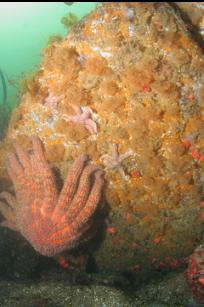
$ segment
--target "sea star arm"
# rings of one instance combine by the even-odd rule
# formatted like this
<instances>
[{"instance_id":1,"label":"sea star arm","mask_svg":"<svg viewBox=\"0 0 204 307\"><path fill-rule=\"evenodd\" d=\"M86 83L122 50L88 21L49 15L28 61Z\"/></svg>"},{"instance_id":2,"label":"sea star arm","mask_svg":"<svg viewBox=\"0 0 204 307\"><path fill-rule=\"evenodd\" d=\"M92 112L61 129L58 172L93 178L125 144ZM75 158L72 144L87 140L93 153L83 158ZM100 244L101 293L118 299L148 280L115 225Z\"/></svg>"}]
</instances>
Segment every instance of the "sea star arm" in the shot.
<instances>
[{"instance_id":1,"label":"sea star arm","mask_svg":"<svg viewBox=\"0 0 204 307\"><path fill-rule=\"evenodd\" d=\"M19 230L15 222L14 222L10 220L5 220L1 222L0 225L2 227L8 228L12 230L17 231Z\"/></svg>"},{"instance_id":2,"label":"sea star arm","mask_svg":"<svg viewBox=\"0 0 204 307\"><path fill-rule=\"evenodd\" d=\"M13 153L8 156L9 164L8 169L9 175L10 175L13 182L16 187L22 185L20 184L24 184L24 176L23 169L18 160L16 154Z\"/></svg>"},{"instance_id":3,"label":"sea star arm","mask_svg":"<svg viewBox=\"0 0 204 307\"><path fill-rule=\"evenodd\" d=\"M119 163L122 163L124 159L125 160L127 158L128 158L133 155L133 151L131 150L130 150L125 153L119 156Z\"/></svg>"},{"instance_id":4,"label":"sea star arm","mask_svg":"<svg viewBox=\"0 0 204 307\"><path fill-rule=\"evenodd\" d=\"M48 107L55 108L56 108L61 101L62 100L65 98L65 95L63 94L59 96L54 95L53 93L49 91L49 93L47 97L45 98L44 105Z\"/></svg>"},{"instance_id":5,"label":"sea star arm","mask_svg":"<svg viewBox=\"0 0 204 307\"><path fill-rule=\"evenodd\" d=\"M17 153L13 153L9 155L9 166L7 167L8 173L14 185L16 192L16 194L18 201L16 204L17 206L21 203L25 204L23 205L29 204L32 199L32 197L31 193L28 193L33 185L32 183L33 179L33 175L31 163L28 153L21 148L21 146L16 143L14 143L14 147Z\"/></svg>"},{"instance_id":6,"label":"sea star arm","mask_svg":"<svg viewBox=\"0 0 204 307\"><path fill-rule=\"evenodd\" d=\"M0 201L0 212L5 219L4 221L0 223L0 226L5 227L12 229L16 231L18 230L17 227L15 220L16 206L17 205L16 198L10 193L6 192L2 192L0 195L0 199L3 200L4 200L4 202Z\"/></svg>"},{"instance_id":7,"label":"sea star arm","mask_svg":"<svg viewBox=\"0 0 204 307\"><path fill-rule=\"evenodd\" d=\"M104 183L104 181L103 176L104 172L100 170L95 173L95 181L87 201L86 204L72 224L73 229L77 230L77 231L81 229L89 220L95 211L99 202L101 197L101 193Z\"/></svg>"},{"instance_id":8,"label":"sea star arm","mask_svg":"<svg viewBox=\"0 0 204 307\"><path fill-rule=\"evenodd\" d=\"M97 133L97 126L93 119L92 120L93 111L88 107L84 107L84 108L77 106L74 105L73 108L76 114L72 116L71 116L64 115L63 118L67 121L69 121L82 124L91 134L96 133Z\"/></svg>"},{"instance_id":9,"label":"sea star arm","mask_svg":"<svg viewBox=\"0 0 204 307\"><path fill-rule=\"evenodd\" d=\"M77 159L76 159L71 168L68 175L63 187L63 188L59 196L58 205L55 209L53 216L55 216L59 214L62 215L64 214L64 210L67 209L67 204L69 204L73 198L77 187L80 176L83 170L88 159L88 155L82 155Z\"/></svg>"},{"instance_id":10,"label":"sea star arm","mask_svg":"<svg viewBox=\"0 0 204 307\"><path fill-rule=\"evenodd\" d=\"M14 146L15 150L18 158L26 173L30 173L31 171L31 165L28 153L17 143L15 141Z\"/></svg>"},{"instance_id":11,"label":"sea star arm","mask_svg":"<svg viewBox=\"0 0 204 307\"><path fill-rule=\"evenodd\" d=\"M17 201L16 206L20 206L18 205L23 202L26 206L29 203L30 199L30 195L26 193L26 188L29 189L29 181L26 181L26 180L23 168L18 159L15 153L9 155L9 165L7 169L9 175L14 185L15 190L17 193L16 192L16 196L18 199L18 203Z\"/></svg>"},{"instance_id":12,"label":"sea star arm","mask_svg":"<svg viewBox=\"0 0 204 307\"><path fill-rule=\"evenodd\" d=\"M95 180L93 186L89 192L89 195L86 194L87 198L86 202L83 207L80 203L77 209L77 214L74 218L70 216L69 211L67 212L67 216L64 217L64 224L61 219L60 226L57 231L50 237L50 240L63 240L64 237L69 236L69 246L73 244L76 245L76 242L91 228L92 224L92 217L98 206L101 197L102 191L104 184L104 180L103 176L104 172L101 170L97 170L95 174ZM84 179L88 180L88 178L91 172L91 168L88 169L89 166L87 166L87 169L84 175ZM94 170L92 167L92 172Z\"/></svg>"},{"instance_id":13,"label":"sea star arm","mask_svg":"<svg viewBox=\"0 0 204 307\"><path fill-rule=\"evenodd\" d=\"M3 202L0 202L0 212L6 220L10 220L13 221L15 217L13 212L12 208L9 208L11 207Z\"/></svg>"},{"instance_id":14,"label":"sea star arm","mask_svg":"<svg viewBox=\"0 0 204 307\"><path fill-rule=\"evenodd\" d=\"M72 201L67 215L67 219L71 222L75 219L85 205L89 196L90 190L91 190L91 186L90 177L92 173L100 169L99 168L99 167L95 165L91 164L87 166L86 166L81 176L78 189Z\"/></svg>"},{"instance_id":15,"label":"sea star arm","mask_svg":"<svg viewBox=\"0 0 204 307\"><path fill-rule=\"evenodd\" d=\"M1 227L6 227L15 230L17 230L17 226L15 220L15 211L13 207L14 203L13 202L12 196L8 193L6 193L6 195L3 194L5 193L1 193L0 198L3 199L5 198L3 197L6 196L7 204L4 202L0 201L0 212L4 218L5 220L2 222L0 224Z\"/></svg>"},{"instance_id":16,"label":"sea star arm","mask_svg":"<svg viewBox=\"0 0 204 307\"><path fill-rule=\"evenodd\" d=\"M15 197L10 193L6 192L2 192L0 195L0 199L4 199L9 205L11 208L15 210L16 208L17 202Z\"/></svg>"},{"instance_id":17,"label":"sea star arm","mask_svg":"<svg viewBox=\"0 0 204 307\"><path fill-rule=\"evenodd\" d=\"M0 211L6 220L0 226L6 226L12 229L17 230L26 238L37 251L46 256L53 256L64 250L73 248L80 244L80 242L90 237L92 227L94 221L93 217L99 203L102 192L104 181L101 170L96 166L92 164L86 165L88 158L86 155L82 155L74 162L65 182L63 190L58 197L54 176L46 160L42 142L38 137L32 137L32 153L24 151L19 145L15 145L16 153L11 155L9 161L9 171L15 187L16 199L7 193L3 193L0 198L7 202L0 202ZM95 177L91 179L91 174L95 172Z\"/></svg>"},{"instance_id":18,"label":"sea star arm","mask_svg":"<svg viewBox=\"0 0 204 307\"><path fill-rule=\"evenodd\" d=\"M123 154L119 154L118 145L119 144L115 144L113 145L112 154L110 155L106 154L102 156L102 160L103 159L107 169L113 169L115 168L120 169L122 168L122 164L125 159L133 155L134 154L132 150L130 150L126 152Z\"/></svg>"},{"instance_id":19,"label":"sea star arm","mask_svg":"<svg viewBox=\"0 0 204 307\"><path fill-rule=\"evenodd\" d=\"M97 126L95 122L91 119L86 119L85 126L87 130L90 130L88 131L92 134L97 133Z\"/></svg>"},{"instance_id":20,"label":"sea star arm","mask_svg":"<svg viewBox=\"0 0 204 307\"><path fill-rule=\"evenodd\" d=\"M53 198L57 198L57 190L56 190L54 177L45 158L43 149L43 145L39 138L35 136L31 137L33 151L30 155L25 151L21 148L21 146L15 143L14 146L17 154L11 154L9 157L9 163L8 172L13 182L15 188L18 205L22 204L26 205L30 204L35 197L41 198L46 197L46 204L44 210L48 210L47 206Z\"/></svg>"},{"instance_id":21,"label":"sea star arm","mask_svg":"<svg viewBox=\"0 0 204 307\"><path fill-rule=\"evenodd\" d=\"M45 213L53 209L53 205L57 200L58 193L56 187L55 179L53 174L47 161L44 154L43 145L41 141L38 137L34 136L32 139L33 145L33 155L31 155L31 161L32 165L33 173L35 172L37 175L37 186L36 192L38 195L39 191L39 184L41 187L41 194L43 195L39 195L40 199L42 196L44 200L45 200L42 206L42 211Z\"/></svg>"}]
</instances>

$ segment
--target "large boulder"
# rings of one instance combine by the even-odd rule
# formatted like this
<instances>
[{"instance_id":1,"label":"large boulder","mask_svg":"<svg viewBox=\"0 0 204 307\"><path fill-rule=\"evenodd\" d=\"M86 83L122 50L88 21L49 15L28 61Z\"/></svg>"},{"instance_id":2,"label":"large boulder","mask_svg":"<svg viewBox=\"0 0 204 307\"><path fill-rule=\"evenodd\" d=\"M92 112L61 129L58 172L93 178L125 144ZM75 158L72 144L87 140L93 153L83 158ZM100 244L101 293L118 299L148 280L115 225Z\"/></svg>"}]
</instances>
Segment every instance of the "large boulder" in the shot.
<instances>
[{"instance_id":1,"label":"large boulder","mask_svg":"<svg viewBox=\"0 0 204 307\"><path fill-rule=\"evenodd\" d=\"M45 144L47 158L53 167L57 168L64 179L73 159L86 152L95 163L100 164L106 171L106 184L105 194L109 209L106 219L105 238L95 252L96 262L100 269L108 270L137 271L143 268L171 266L175 267L187 256L202 239L204 224L200 215L204 178L203 174L204 126L203 122L204 114L204 87L203 83L204 61L201 51L189 34L182 20L167 3L117 2L103 4L78 24L62 42L54 42L45 50L43 60L39 70L30 81L20 103L13 113L7 135L0 149L0 181L3 189L9 181L6 171L6 155L11 149L14 138L26 148L30 146L29 136L38 134ZM76 120L80 113L86 114L89 124L85 125Z\"/></svg>"},{"instance_id":2,"label":"large boulder","mask_svg":"<svg viewBox=\"0 0 204 307\"><path fill-rule=\"evenodd\" d=\"M185 21L189 22L189 20L194 27L195 25L195 28L197 32L202 40L204 39L204 2L175 2L178 7L180 8L181 12L182 15L185 20ZM191 25L190 28L192 28Z\"/></svg>"}]
</instances>

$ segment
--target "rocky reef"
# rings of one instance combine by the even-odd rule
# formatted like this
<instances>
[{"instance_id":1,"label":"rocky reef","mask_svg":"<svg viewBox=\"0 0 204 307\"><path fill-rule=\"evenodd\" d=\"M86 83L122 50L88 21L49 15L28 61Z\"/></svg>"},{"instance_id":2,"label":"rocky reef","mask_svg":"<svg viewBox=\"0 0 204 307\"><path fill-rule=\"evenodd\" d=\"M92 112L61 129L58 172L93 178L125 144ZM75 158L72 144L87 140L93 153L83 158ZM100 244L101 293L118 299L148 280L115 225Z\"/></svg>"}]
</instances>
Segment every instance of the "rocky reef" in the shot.
<instances>
[{"instance_id":1,"label":"rocky reef","mask_svg":"<svg viewBox=\"0 0 204 307\"><path fill-rule=\"evenodd\" d=\"M199 37L199 34L202 41L202 45L204 46L204 41L203 43L204 35L204 2L175 2L177 6L181 9L181 13L184 19L187 23L190 22L189 27L190 29L194 28L191 26L194 26L196 31L194 31L196 37Z\"/></svg>"},{"instance_id":2,"label":"rocky reef","mask_svg":"<svg viewBox=\"0 0 204 307\"><path fill-rule=\"evenodd\" d=\"M96 244L89 246L89 253L93 254L96 263L100 271L122 271L144 277L149 271L179 267L203 239L204 223L200 205L203 199L204 133L204 108L203 104L204 92L204 60L201 50L189 33L187 27L171 6L166 3L157 3L125 2L123 3L106 3L99 7L73 28L64 40L52 43L46 48L40 68L28 85L20 103L13 113L8 132L0 149L0 173L1 191L10 186L6 168L6 159L8 152L12 151L12 144L14 140L23 145L26 150L30 148L30 136L38 135L45 145L47 159L63 181L73 160L81 154L88 154L92 160L106 170L106 212L104 216L103 240L96 238Z\"/></svg>"},{"instance_id":3,"label":"rocky reef","mask_svg":"<svg viewBox=\"0 0 204 307\"><path fill-rule=\"evenodd\" d=\"M191 257L190 256L189 264L187 272L187 279L190 287L195 297L200 304L204 304L204 250L203 245L199 245L195 250Z\"/></svg>"}]
</instances>

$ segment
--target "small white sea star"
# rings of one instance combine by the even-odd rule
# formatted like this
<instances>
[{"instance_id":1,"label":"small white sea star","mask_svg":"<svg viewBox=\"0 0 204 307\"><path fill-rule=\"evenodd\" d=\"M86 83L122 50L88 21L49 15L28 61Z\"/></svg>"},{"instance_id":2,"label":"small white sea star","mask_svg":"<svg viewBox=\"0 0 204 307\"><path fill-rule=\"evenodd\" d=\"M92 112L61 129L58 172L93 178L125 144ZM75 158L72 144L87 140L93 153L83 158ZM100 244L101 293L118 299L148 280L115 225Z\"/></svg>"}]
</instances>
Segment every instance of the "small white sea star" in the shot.
<instances>
[{"instance_id":1,"label":"small white sea star","mask_svg":"<svg viewBox=\"0 0 204 307\"><path fill-rule=\"evenodd\" d=\"M57 96L50 92L49 91L49 95L46 97L44 105L47 107L56 108L59 103L60 101L61 103L62 98L63 100L65 96L64 94Z\"/></svg>"},{"instance_id":2,"label":"small white sea star","mask_svg":"<svg viewBox=\"0 0 204 307\"><path fill-rule=\"evenodd\" d=\"M110 155L106 154L101 157L104 162L105 165L107 170L112 169L117 169L123 178L126 180L128 179L128 176L126 176L122 165L123 161L134 154L132 150L130 150L120 155L118 149L118 144L114 144L113 147L112 154Z\"/></svg>"},{"instance_id":3,"label":"small white sea star","mask_svg":"<svg viewBox=\"0 0 204 307\"><path fill-rule=\"evenodd\" d=\"M66 121L70 121L72 122L79 123L85 126L85 127L91 134L96 133L97 133L97 126L93 119L92 120L93 110L92 112L91 108L87 107L73 106L74 111L75 109L76 115L71 116L65 115L63 117Z\"/></svg>"}]
</instances>

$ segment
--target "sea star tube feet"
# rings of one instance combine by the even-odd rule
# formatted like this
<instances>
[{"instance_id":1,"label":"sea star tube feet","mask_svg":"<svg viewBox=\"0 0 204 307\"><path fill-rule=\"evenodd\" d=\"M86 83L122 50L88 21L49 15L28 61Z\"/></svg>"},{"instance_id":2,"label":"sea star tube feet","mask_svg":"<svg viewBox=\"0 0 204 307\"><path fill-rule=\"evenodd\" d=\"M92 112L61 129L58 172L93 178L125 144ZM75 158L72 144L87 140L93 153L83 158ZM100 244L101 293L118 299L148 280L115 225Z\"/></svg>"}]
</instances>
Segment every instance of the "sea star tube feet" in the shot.
<instances>
[{"instance_id":1,"label":"sea star tube feet","mask_svg":"<svg viewBox=\"0 0 204 307\"><path fill-rule=\"evenodd\" d=\"M93 164L88 164L88 155L82 155L73 163L63 187L59 194L57 190L54 176L44 154L43 145L38 136L32 137L32 153L28 153L18 144L13 144L17 153L9 155L9 161L8 172L14 185L16 197L6 192L1 193L0 212L5 219L0 225L20 232L30 243L36 251L46 256L54 256L65 250L72 249L79 245L85 237L87 232L89 237L94 220L94 214L99 205L104 184L103 171L97 166ZM94 172L94 177L92 181L90 179Z\"/></svg>"}]
</instances>

